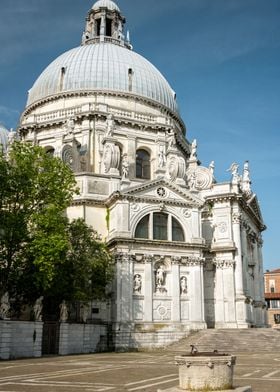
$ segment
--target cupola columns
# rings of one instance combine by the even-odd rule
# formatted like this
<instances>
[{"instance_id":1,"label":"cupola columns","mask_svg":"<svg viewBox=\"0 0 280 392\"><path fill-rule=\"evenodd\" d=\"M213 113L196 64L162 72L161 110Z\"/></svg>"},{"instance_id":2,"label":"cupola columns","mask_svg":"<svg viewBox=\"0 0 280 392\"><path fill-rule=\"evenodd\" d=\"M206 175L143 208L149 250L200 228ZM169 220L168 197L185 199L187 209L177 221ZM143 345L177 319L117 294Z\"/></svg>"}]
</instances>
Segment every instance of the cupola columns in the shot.
<instances>
[{"instance_id":1,"label":"cupola columns","mask_svg":"<svg viewBox=\"0 0 280 392\"><path fill-rule=\"evenodd\" d=\"M120 11L116 4L111 1L97 1L89 12L86 19L86 23L85 30L82 37L82 45L95 44L95 43L108 42L131 49L129 39L125 40L124 31L125 18L120 14Z\"/></svg>"}]
</instances>

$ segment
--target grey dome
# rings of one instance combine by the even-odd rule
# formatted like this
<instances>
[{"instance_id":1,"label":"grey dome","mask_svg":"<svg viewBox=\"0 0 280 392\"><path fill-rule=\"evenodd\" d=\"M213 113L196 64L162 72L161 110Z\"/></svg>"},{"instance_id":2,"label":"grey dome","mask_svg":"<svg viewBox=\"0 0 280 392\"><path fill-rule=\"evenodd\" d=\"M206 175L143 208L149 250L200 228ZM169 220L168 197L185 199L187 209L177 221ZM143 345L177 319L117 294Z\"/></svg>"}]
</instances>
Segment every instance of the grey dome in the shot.
<instances>
[{"instance_id":1,"label":"grey dome","mask_svg":"<svg viewBox=\"0 0 280 392\"><path fill-rule=\"evenodd\" d=\"M78 47L66 52L60 56L49 65L38 78L29 92L27 106L45 98L61 93L69 92L94 91L103 91L122 92L136 95L153 100L161 104L177 113L177 105L174 92L166 80L158 70L148 61L140 55L124 47L110 43L99 43L92 45L86 45Z\"/></svg>"},{"instance_id":2,"label":"grey dome","mask_svg":"<svg viewBox=\"0 0 280 392\"><path fill-rule=\"evenodd\" d=\"M93 5L92 9L94 10L98 10L100 8L106 8L113 11L113 10L117 10L119 13L120 11L119 7L112 1L110 0L99 0Z\"/></svg>"},{"instance_id":3,"label":"grey dome","mask_svg":"<svg viewBox=\"0 0 280 392\"><path fill-rule=\"evenodd\" d=\"M8 138L9 132L1 123L0 126L0 151L6 151L8 144Z\"/></svg>"}]
</instances>

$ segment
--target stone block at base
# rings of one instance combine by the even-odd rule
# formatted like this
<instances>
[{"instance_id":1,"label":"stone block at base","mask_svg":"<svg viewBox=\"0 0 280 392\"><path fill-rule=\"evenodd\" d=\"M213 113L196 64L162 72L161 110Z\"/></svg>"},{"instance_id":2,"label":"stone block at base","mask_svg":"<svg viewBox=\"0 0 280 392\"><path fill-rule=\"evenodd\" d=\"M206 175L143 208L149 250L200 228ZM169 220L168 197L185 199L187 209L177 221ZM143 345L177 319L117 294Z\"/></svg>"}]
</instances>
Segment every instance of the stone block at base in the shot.
<instances>
[{"instance_id":1,"label":"stone block at base","mask_svg":"<svg viewBox=\"0 0 280 392\"><path fill-rule=\"evenodd\" d=\"M216 392L252 392L252 388L250 386L246 386L244 387L240 387L228 390L218 391ZM163 390L159 389L158 390L157 392L194 392L192 391L191 391L179 388L180 387L174 387L172 388L167 389ZM212 391L210 392L214 392L216 391Z\"/></svg>"}]
</instances>

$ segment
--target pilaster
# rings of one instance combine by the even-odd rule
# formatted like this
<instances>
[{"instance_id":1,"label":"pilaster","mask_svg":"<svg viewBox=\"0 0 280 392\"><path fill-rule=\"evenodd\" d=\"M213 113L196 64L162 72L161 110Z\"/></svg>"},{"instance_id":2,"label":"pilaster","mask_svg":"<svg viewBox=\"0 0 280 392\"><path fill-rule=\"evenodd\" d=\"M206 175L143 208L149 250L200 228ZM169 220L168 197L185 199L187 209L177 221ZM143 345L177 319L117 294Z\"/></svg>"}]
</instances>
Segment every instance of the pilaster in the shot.
<instances>
[{"instance_id":1,"label":"pilaster","mask_svg":"<svg viewBox=\"0 0 280 392\"><path fill-rule=\"evenodd\" d=\"M180 320L180 287L179 283L180 279L179 274L179 262L178 258L173 258L172 261L171 271L172 277L172 303L173 301L172 308L172 321L177 322L181 321Z\"/></svg>"},{"instance_id":2,"label":"pilaster","mask_svg":"<svg viewBox=\"0 0 280 392\"><path fill-rule=\"evenodd\" d=\"M144 258L145 265L144 270L145 277L144 278L144 294L145 298L144 307L144 321L147 322L152 322L153 320L153 302L152 304L153 298L153 268L152 261L153 259L151 255L145 255Z\"/></svg>"}]
</instances>

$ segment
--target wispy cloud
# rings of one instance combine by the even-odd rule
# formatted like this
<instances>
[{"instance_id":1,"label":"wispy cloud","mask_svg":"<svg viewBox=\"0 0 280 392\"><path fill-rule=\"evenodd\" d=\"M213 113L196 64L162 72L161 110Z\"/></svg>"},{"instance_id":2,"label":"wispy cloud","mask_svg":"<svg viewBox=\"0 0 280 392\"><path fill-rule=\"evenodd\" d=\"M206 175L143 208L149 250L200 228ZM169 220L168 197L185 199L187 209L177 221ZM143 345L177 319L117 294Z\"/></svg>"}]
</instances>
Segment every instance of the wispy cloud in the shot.
<instances>
[{"instance_id":1,"label":"wispy cloud","mask_svg":"<svg viewBox=\"0 0 280 392\"><path fill-rule=\"evenodd\" d=\"M0 105L0 123L1 123L8 128L13 127L16 125L20 115L19 111L15 109L2 105Z\"/></svg>"},{"instance_id":2,"label":"wispy cloud","mask_svg":"<svg viewBox=\"0 0 280 392\"><path fill-rule=\"evenodd\" d=\"M0 115L4 115L8 117L11 116L19 115L19 111L12 108L7 107L2 105L0 105Z\"/></svg>"}]
</instances>

